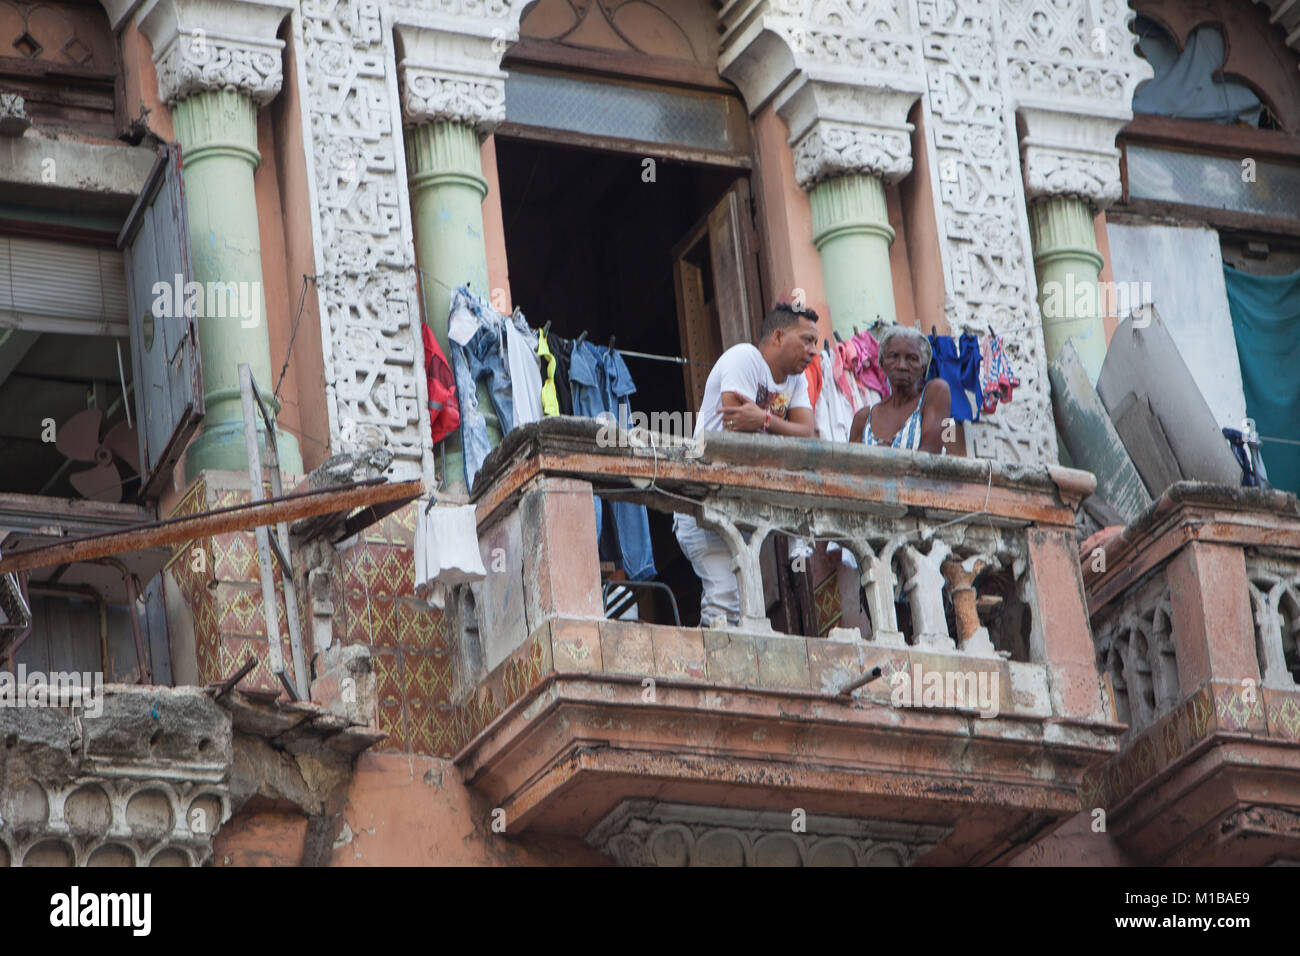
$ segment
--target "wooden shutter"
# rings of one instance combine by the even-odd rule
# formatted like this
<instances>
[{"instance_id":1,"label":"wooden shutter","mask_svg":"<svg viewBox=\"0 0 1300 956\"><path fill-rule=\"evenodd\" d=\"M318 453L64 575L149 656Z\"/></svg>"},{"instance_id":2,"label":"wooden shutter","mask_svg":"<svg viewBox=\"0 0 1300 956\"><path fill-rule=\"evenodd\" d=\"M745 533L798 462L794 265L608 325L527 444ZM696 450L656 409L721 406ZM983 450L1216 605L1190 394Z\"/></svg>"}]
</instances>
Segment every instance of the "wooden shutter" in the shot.
<instances>
[{"instance_id":1,"label":"wooden shutter","mask_svg":"<svg viewBox=\"0 0 1300 956\"><path fill-rule=\"evenodd\" d=\"M755 339L762 312L759 296L758 272L749 209L749 191L747 182L740 178L708 215L709 247L723 350L740 343L751 343Z\"/></svg>"},{"instance_id":2,"label":"wooden shutter","mask_svg":"<svg viewBox=\"0 0 1300 956\"><path fill-rule=\"evenodd\" d=\"M758 265L752 224L749 217L749 192L747 180L739 179L678 244L673 252L680 338L684 357L691 361L684 369L686 393L695 410L701 406L708 373L723 351L739 343L754 342L761 318Z\"/></svg>"},{"instance_id":3,"label":"wooden shutter","mask_svg":"<svg viewBox=\"0 0 1300 956\"><path fill-rule=\"evenodd\" d=\"M193 277L179 146L164 147L117 241L126 258L128 311L142 475L141 498L156 498L205 413L196 318L175 307L178 283L183 303L185 286ZM166 282L171 307L154 310L156 282Z\"/></svg>"}]
</instances>

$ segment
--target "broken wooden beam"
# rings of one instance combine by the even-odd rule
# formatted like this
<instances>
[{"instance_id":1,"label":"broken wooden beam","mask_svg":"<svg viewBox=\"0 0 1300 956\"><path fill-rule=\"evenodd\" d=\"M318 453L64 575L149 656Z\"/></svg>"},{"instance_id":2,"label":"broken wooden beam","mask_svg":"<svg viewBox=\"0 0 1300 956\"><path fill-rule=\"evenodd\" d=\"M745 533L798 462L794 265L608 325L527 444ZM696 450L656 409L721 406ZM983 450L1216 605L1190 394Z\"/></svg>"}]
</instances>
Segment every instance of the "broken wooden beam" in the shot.
<instances>
[{"instance_id":1,"label":"broken wooden beam","mask_svg":"<svg viewBox=\"0 0 1300 956\"><path fill-rule=\"evenodd\" d=\"M5 554L0 561L0 574L36 569L94 559L145 548L178 544L210 535L251 530L258 526L299 519L327 513L341 513L382 503L414 499L423 493L423 483L418 480L394 483L378 478L342 487L302 492L183 517L174 517L119 531L105 532Z\"/></svg>"}]
</instances>

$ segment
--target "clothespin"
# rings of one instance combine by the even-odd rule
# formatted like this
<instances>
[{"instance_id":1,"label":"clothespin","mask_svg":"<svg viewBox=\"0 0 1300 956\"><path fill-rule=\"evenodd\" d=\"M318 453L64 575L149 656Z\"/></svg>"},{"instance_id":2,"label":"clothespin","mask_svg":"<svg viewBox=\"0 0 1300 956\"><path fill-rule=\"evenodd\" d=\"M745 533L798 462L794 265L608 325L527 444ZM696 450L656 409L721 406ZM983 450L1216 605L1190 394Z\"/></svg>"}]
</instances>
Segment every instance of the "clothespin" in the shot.
<instances>
[{"instance_id":1,"label":"clothespin","mask_svg":"<svg viewBox=\"0 0 1300 956\"><path fill-rule=\"evenodd\" d=\"M547 320L543 328L542 333L544 336L549 334L551 326L551 320Z\"/></svg>"},{"instance_id":2,"label":"clothespin","mask_svg":"<svg viewBox=\"0 0 1300 956\"><path fill-rule=\"evenodd\" d=\"M575 341L574 346L575 350L586 339L587 335L587 331L583 330Z\"/></svg>"},{"instance_id":3,"label":"clothespin","mask_svg":"<svg viewBox=\"0 0 1300 956\"><path fill-rule=\"evenodd\" d=\"M609 344L608 349L611 353L614 349L615 343L615 336L611 335Z\"/></svg>"},{"instance_id":4,"label":"clothespin","mask_svg":"<svg viewBox=\"0 0 1300 956\"><path fill-rule=\"evenodd\" d=\"M837 342L841 342L843 341L840 335L837 330L833 330L834 337Z\"/></svg>"}]
</instances>

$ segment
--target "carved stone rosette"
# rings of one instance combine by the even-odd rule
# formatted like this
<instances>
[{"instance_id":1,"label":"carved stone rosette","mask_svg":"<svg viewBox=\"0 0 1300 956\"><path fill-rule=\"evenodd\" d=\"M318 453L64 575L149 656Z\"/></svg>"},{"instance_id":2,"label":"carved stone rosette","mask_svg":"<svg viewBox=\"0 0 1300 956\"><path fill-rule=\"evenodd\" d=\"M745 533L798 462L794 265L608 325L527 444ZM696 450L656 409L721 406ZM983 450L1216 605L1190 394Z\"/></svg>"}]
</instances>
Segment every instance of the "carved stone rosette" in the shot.
<instances>
[{"instance_id":1,"label":"carved stone rosette","mask_svg":"<svg viewBox=\"0 0 1300 956\"><path fill-rule=\"evenodd\" d=\"M799 812L760 811L631 800L618 805L586 837L588 843L627 866L908 866L929 851L951 831L948 827L811 815L800 817Z\"/></svg>"}]
</instances>

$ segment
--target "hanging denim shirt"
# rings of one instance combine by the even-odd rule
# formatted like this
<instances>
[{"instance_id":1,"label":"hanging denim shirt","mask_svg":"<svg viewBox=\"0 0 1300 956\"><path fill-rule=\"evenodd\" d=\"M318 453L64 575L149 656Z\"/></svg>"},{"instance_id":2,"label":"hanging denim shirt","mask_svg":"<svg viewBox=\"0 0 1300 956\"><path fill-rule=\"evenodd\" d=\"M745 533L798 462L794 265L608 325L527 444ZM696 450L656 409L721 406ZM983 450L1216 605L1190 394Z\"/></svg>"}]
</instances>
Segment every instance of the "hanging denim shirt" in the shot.
<instances>
[{"instance_id":1,"label":"hanging denim shirt","mask_svg":"<svg viewBox=\"0 0 1300 956\"><path fill-rule=\"evenodd\" d=\"M514 413L512 383L506 368L506 355L503 341L505 320L479 297L471 294L466 287L460 287L453 293L449 324L449 346L461 412L461 431L466 487L472 490L474 480L491 448L485 418L479 411L477 384L480 379L488 379L488 393L503 436L514 427ZM454 336L458 328L468 328L472 322L479 326L463 345Z\"/></svg>"},{"instance_id":2,"label":"hanging denim shirt","mask_svg":"<svg viewBox=\"0 0 1300 956\"><path fill-rule=\"evenodd\" d=\"M575 415L596 418L607 412L626 422L631 414L626 398L637 390L623 358L613 349L600 349L588 342L574 343L570 363L570 381ZM651 546L647 513L644 506L622 501L612 501L610 506L621 552L623 569L630 580L640 581L651 578L657 573ZM597 540L602 536L604 502L598 496L595 501Z\"/></svg>"}]
</instances>

